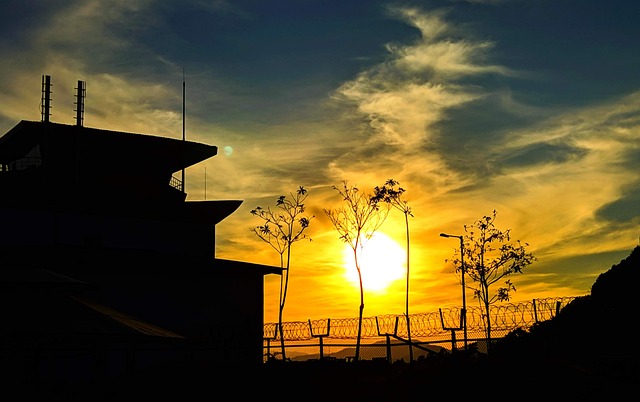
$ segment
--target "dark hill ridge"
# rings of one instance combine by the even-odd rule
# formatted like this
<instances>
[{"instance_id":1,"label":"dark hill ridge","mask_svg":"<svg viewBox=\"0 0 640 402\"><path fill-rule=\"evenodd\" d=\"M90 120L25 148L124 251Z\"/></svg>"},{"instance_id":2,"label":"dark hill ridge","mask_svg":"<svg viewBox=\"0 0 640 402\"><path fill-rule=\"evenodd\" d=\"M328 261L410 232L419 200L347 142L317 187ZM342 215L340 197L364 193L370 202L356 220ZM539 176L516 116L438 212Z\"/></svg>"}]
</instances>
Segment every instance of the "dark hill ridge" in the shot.
<instances>
[{"instance_id":1,"label":"dark hill ridge","mask_svg":"<svg viewBox=\"0 0 640 402\"><path fill-rule=\"evenodd\" d=\"M603 308L612 308L616 310L627 311L634 308L638 302L637 295L637 290L640 283L640 247L636 247L628 257L624 259L618 264L614 265L607 271L599 275L591 289L591 296L594 302Z\"/></svg>"},{"instance_id":2,"label":"dark hill ridge","mask_svg":"<svg viewBox=\"0 0 640 402\"><path fill-rule=\"evenodd\" d=\"M600 275L592 285L591 294L577 298L550 320L535 324L529 331L517 330L497 342L488 360L518 365L522 368L522 372L541 373L543 369L562 375L567 385L572 385L576 389L584 389L589 400L596 394L630 388L640 384L640 355L636 340L636 325L638 302L636 289L640 284L640 247L635 247L629 256Z\"/></svg>"},{"instance_id":3,"label":"dark hill ridge","mask_svg":"<svg viewBox=\"0 0 640 402\"><path fill-rule=\"evenodd\" d=\"M634 333L628 330L635 328L635 319L638 303L636 290L640 283L640 247L636 247L628 257L598 276L592 287L590 295L579 297L567 306L553 319L533 325L528 335L535 340L535 352L542 352L569 359L578 364L600 367L610 359L623 360L630 364L638 358L638 349L632 347Z\"/></svg>"}]
</instances>

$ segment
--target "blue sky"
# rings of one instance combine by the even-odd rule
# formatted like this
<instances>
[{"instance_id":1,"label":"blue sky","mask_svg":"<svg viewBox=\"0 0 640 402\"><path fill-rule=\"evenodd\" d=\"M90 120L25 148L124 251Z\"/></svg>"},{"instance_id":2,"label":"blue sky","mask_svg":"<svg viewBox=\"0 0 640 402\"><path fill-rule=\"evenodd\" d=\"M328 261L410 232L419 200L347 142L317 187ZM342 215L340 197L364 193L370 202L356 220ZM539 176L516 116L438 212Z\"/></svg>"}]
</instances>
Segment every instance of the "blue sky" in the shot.
<instances>
[{"instance_id":1,"label":"blue sky","mask_svg":"<svg viewBox=\"0 0 640 402\"><path fill-rule=\"evenodd\" d=\"M357 316L358 292L344 282L340 240L321 210L340 201L331 187L346 179L362 188L371 188L392 177L400 182L412 207L412 310L418 312L459 303L459 283L444 260L452 256L456 243L437 236L441 232L455 233L495 209L498 227L529 243L538 260L521 275L514 277L516 301L537 297L587 294L597 275L626 257L638 243L640 218L640 27L640 3L633 1L522 0L432 1L200 1L46 1L5 1L0 4L0 73L0 130L7 131L21 120L40 120L41 76L53 77L52 122L73 124L76 80L87 82L85 126L182 138L182 81L186 83L186 134L188 139L219 146L219 155L187 170L187 199L243 199L242 207L218 226L217 256L278 265L278 255L249 232L259 222L248 212L257 206L274 205L276 198L304 186L309 189L308 208L316 217L308 232L314 242L296 245L286 319ZM404 307L404 282L398 279L385 295L369 294L365 315L401 313ZM265 320L275 320L277 280L267 279ZM392 216L382 231L404 244L401 218Z\"/></svg>"}]
</instances>

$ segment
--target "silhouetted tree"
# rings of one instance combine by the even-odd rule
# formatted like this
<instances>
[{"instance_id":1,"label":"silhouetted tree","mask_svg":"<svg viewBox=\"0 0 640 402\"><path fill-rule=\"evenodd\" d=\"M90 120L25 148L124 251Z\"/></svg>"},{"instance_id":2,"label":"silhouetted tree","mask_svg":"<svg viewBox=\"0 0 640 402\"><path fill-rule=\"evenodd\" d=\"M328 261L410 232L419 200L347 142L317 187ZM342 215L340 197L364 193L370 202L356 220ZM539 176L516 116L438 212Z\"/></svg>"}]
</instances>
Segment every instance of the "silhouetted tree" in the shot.
<instances>
[{"instance_id":1,"label":"silhouetted tree","mask_svg":"<svg viewBox=\"0 0 640 402\"><path fill-rule=\"evenodd\" d=\"M286 355L282 322L288 287L291 258L291 247L294 242L304 239L310 239L304 233L314 216L302 216L306 209L304 202L308 195L308 191L301 185L295 194L290 193L290 199L281 194L276 201L276 211L269 208L264 209L259 206L250 212L264 221L263 225L255 227L251 230L262 240L272 246L280 254L280 266L285 272L280 278L279 307L278 325L280 337L283 360L286 360Z\"/></svg>"},{"instance_id":2,"label":"silhouetted tree","mask_svg":"<svg viewBox=\"0 0 640 402\"><path fill-rule=\"evenodd\" d=\"M515 273L522 273L522 269L531 264L537 258L525 250L529 243L521 243L519 239L511 243L511 228L503 231L496 228L494 224L497 214L495 209L491 216L484 216L470 225L464 225L465 234L463 244L464 267L461 266L460 251L456 250L456 256L451 260L455 268L456 273L463 273L467 275L477 284L475 288L467 286L474 290L474 295L479 301L484 310L484 315L486 326L487 347L490 348L491 336L490 305L498 301L509 301L511 291L517 291L510 279L504 281L505 286L498 288L494 294L490 294L490 287L503 278Z\"/></svg>"},{"instance_id":3,"label":"silhouetted tree","mask_svg":"<svg viewBox=\"0 0 640 402\"><path fill-rule=\"evenodd\" d=\"M406 200L402 199L405 189L399 186L399 182L393 179L389 179L383 187L375 187L374 191L377 198L387 203L404 214L406 234L406 286L405 309L405 313L407 329L407 335L409 343L409 359L413 362L413 353L411 341L411 329L409 311L409 286L410 282L409 278L410 268L410 246L409 223L409 216L414 217L411 208Z\"/></svg>"},{"instance_id":4,"label":"silhouetted tree","mask_svg":"<svg viewBox=\"0 0 640 402\"><path fill-rule=\"evenodd\" d=\"M360 290L360 299L358 328L355 360L359 361L364 305L364 292L361 267L359 262L364 246L386 219L390 208L390 204L385 204L385 208L380 208L381 199L370 193L361 192L356 186L348 185L348 180L342 180L342 187L332 186L343 199L344 205L338 208L325 208L324 211L340 235L340 239L349 245L353 251L354 261L358 275Z\"/></svg>"}]
</instances>

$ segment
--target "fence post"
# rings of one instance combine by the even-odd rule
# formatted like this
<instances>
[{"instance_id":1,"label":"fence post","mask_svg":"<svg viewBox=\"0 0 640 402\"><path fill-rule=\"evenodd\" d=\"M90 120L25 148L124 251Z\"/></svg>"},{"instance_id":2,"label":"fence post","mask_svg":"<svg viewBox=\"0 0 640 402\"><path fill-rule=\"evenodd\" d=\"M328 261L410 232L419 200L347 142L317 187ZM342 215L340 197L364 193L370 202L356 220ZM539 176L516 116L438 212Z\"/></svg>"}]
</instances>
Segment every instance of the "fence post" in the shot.
<instances>
[{"instance_id":1,"label":"fence post","mask_svg":"<svg viewBox=\"0 0 640 402\"><path fill-rule=\"evenodd\" d=\"M446 327L444 321L441 308L439 308L440 317L441 323L443 330L451 330L452 346L452 351L457 350L456 338L455 331L463 329L466 324L466 311L462 308L460 315L460 323L459 327Z\"/></svg>"},{"instance_id":2,"label":"fence post","mask_svg":"<svg viewBox=\"0 0 640 402\"><path fill-rule=\"evenodd\" d=\"M270 358L271 360L270 344L271 340L273 340L277 339L278 329L278 325L280 324L275 324L274 329L274 333L272 337L263 337L263 341L266 341L267 345L267 353L266 353L268 361Z\"/></svg>"},{"instance_id":3,"label":"fence post","mask_svg":"<svg viewBox=\"0 0 640 402\"><path fill-rule=\"evenodd\" d=\"M310 333L313 338L319 338L319 344L320 350L319 355L320 359L324 359L323 344L323 338L329 336L330 330L330 318L328 318L327 321L327 328L326 333L320 334L314 334L314 333L312 325L311 320L308 320L309 325Z\"/></svg>"}]
</instances>

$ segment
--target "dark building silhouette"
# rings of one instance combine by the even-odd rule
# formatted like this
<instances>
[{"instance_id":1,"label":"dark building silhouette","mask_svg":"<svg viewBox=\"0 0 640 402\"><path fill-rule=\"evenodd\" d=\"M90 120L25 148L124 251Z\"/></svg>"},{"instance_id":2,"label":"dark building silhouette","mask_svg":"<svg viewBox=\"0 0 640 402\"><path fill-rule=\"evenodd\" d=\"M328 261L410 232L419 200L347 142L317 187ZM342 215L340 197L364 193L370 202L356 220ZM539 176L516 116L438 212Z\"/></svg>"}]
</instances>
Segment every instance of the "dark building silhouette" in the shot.
<instances>
[{"instance_id":1,"label":"dark building silhouette","mask_svg":"<svg viewBox=\"0 0 640 402\"><path fill-rule=\"evenodd\" d=\"M200 143L149 135L112 131L50 122L44 111L42 121L21 121L0 139L0 316L2 320L0 339L2 374L34 380L70 376L116 376L171 362L198 361L208 364L260 364L262 360L264 275L282 273L279 267L219 259L215 257L216 225L240 207L242 200L187 201L182 182L173 174L216 155L217 147Z\"/></svg>"}]
</instances>

